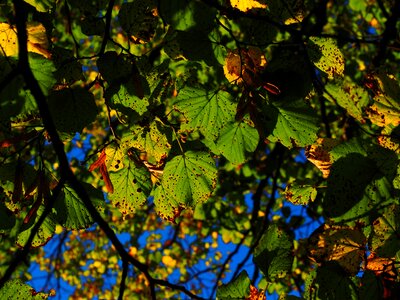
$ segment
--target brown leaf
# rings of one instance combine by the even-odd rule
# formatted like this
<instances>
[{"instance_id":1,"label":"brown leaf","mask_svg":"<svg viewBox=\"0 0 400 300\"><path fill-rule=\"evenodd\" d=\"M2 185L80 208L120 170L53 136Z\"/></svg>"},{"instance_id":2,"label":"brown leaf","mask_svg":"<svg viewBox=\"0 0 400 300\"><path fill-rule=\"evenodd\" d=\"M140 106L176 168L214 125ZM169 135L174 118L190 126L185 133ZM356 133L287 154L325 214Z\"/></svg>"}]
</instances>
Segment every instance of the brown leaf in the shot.
<instances>
[{"instance_id":1,"label":"brown leaf","mask_svg":"<svg viewBox=\"0 0 400 300\"><path fill-rule=\"evenodd\" d=\"M330 175L330 169L333 163L333 161L329 152L337 145L340 144L338 140L330 138L319 138L316 144L307 147L305 154L308 160L312 163L323 173L323 177L326 178Z\"/></svg>"}]
</instances>

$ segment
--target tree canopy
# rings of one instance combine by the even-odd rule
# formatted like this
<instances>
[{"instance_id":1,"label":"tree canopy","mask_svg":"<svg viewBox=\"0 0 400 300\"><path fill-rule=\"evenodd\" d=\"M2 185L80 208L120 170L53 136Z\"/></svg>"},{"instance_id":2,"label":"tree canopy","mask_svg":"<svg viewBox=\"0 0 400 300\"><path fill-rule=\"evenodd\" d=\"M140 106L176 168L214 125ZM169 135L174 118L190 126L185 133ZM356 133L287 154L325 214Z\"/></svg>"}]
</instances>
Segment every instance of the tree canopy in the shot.
<instances>
[{"instance_id":1,"label":"tree canopy","mask_svg":"<svg viewBox=\"0 0 400 300\"><path fill-rule=\"evenodd\" d=\"M275 292L282 299L391 299L400 293L399 265L400 261L400 88L399 84L400 66L400 0L394 0L128 0L4 0L0 7L0 299L39 299L65 296L64 287L71 286L70 297L74 299L166 299L173 298L264 299ZM33 284L38 273L45 274L45 283L40 288Z\"/></svg>"}]
</instances>

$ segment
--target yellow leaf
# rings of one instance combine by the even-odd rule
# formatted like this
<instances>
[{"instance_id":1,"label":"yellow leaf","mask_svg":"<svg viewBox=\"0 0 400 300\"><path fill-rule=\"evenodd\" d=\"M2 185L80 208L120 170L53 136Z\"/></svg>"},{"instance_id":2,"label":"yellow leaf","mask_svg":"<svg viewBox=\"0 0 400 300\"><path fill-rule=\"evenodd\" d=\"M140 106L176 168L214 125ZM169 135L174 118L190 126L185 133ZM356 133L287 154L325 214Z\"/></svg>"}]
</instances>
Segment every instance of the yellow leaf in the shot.
<instances>
[{"instance_id":1,"label":"yellow leaf","mask_svg":"<svg viewBox=\"0 0 400 300\"><path fill-rule=\"evenodd\" d=\"M31 23L27 25L27 32L28 38L27 47L29 52L37 53L49 59L52 54L47 50L49 45L48 40L46 35L46 31L43 25L38 23ZM6 56L18 56L18 45L17 32L15 27L10 25L7 23L0 23L0 51L1 55Z\"/></svg>"},{"instance_id":2,"label":"yellow leaf","mask_svg":"<svg viewBox=\"0 0 400 300\"><path fill-rule=\"evenodd\" d=\"M340 265L344 270L350 274L354 275L358 272L365 253L365 247L366 239L363 233L359 229L345 226L332 226L325 224L320 227L313 233L309 239L309 257L313 260L319 263L325 263L323 262L333 261Z\"/></svg>"},{"instance_id":3,"label":"yellow leaf","mask_svg":"<svg viewBox=\"0 0 400 300\"><path fill-rule=\"evenodd\" d=\"M266 1L264 0L257 0L259 1L253 0L230 0L231 6L241 11L246 12L247 12L253 9L265 9L267 8Z\"/></svg>"},{"instance_id":4,"label":"yellow leaf","mask_svg":"<svg viewBox=\"0 0 400 300\"><path fill-rule=\"evenodd\" d=\"M177 262L177 261L170 256L163 256L162 259L163 264L168 267L174 268L176 266Z\"/></svg>"},{"instance_id":5,"label":"yellow leaf","mask_svg":"<svg viewBox=\"0 0 400 300\"><path fill-rule=\"evenodd\" d=\"M308 160L312 163L323 173L323 177L326 178L329 176L330 171L333 161L329 152L331 150L337 145L340 144L338 140L330 138L319 138L316 144L307 147L305 153Z\"/></svg>"}]
</instances>

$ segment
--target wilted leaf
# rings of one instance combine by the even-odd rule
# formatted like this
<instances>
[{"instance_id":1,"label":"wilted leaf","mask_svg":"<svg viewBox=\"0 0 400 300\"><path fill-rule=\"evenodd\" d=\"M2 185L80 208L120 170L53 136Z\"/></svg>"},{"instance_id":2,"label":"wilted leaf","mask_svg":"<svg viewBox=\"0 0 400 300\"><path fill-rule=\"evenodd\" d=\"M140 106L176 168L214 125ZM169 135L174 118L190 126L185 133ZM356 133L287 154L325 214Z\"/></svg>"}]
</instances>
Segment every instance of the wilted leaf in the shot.
<instances>
[{"instance_id":1,"label":"wilted leaf","mask_svg":"<svg viewBox=\"0 0 400 300\"><path fill-rule=\"evenodd\" d=\"M28 300L39 300L48 299L49 296L55 296L54 292L47 293L41 292L37 292L30 286L19 279L12 279L7 281L4 285L0 290L0 299L15 300L25 299Z\"/></svg>"},{"instance_id":2,"label":"wilted leaf","mask_svg":"<svg viewBox=\"0 0 400 300\"><path fill-rule=\"evenodd\" d=\"M345 63L343 55L338 47L337 48L336 40L332 38L310 37L307 47L308 54L311 60L317 68L326 73L329 79L332 79L336 76L342 76L344 71Z\"/></svg>"},{"instance_id":3,"label":"wilted leaf","mask_svg":"<svg viewBox=\"0 0 400 300\"><path fill-rule=\"evenodd\" d=\"M377 277L380 276L386 279L391 280L396 280L398 276L395 259L383 257L379 257L374 253L373 252L368 256L365 268L367 270L373 271Z\"/></svg>"},{"instance_id":4,"label":"wilted leaf","mask_svg":"<svg viewBox=\"0 0 400 300\"><path fill-rule=\"evenodd\" d=\"M263 53L260 48L254 47L250 47L247 49L240 49L240 51L237 49L233 51L228 52L223 69L224 69L224 73L229 82L237 84L241 84L244 82L248 86L256 88L262 85L263 81L261 78L261 74L265 68L266 64L266 59Z\"/></svg>"},{"instance_id":5,"label":"wilted leaf","mask_svg":"<svg viewBox=\"0 0 400 300\"><path fill-rule=\"evenodd\" d=\"M173 222L182 210L188 208L195 208L196 205L205 202L210 197L217 183L217 171L214 161L208 153L204 152L200 152L188 151L181 155L176 156L171 160L166 163L163 174L162 180L160 186L155 190L154 201L156 209L160 216Z\"/></svg>"},{"instance_id":6,"label":"wilted leaf","mask_svg":"<svg viewBox=\"0 0 400 300\"><path fill-rule=\"evenodd\" d=\"M333 148L339 144L339 142L337 139L327 138L319 138L316 143L312 145L307 147L305 154L308 160L314 164L323 174L324 179L328 177L330 173L330 169L333 163L333 159L329 153Z\"/></svg>"},{"instance_id":7,"label":"wilted leaf","mask_svg":"<svg viewBox=\"0 0 400 300\"><path fill-rule=\"evenodd\" d=\"M310 258L319 263L335 262L343 268L349 274L354 275L358 272L365 253L366 239L363 233L359 229L345 226L332 226L325 224L320 227L310 236L308 249Z\"/></svg>"},{"instance_id":8,"label":"wilted leaf","mask_svg":"<svg viewBox=\"0 0 400 300\"><path fill-rule=\"evenodd\" d=\"M294 257L292 252L293 244L293 239L281 228L280 228L275 224L271 224L261 238L259 244L254 250L253 254L254 256L253 260L267 278L269 280L273 280L277 278L283 278L291 269Z\"/></svg>"},{"instance_id":9,"label":"wilted leaf","mask_svg":"<svg viewBox=\"0 0 400 300\"><path fill-rule=\"evenodd\" d=\"M218 300L239 299L247 299L250 295L250 290L251 282L246 271L242 271L236 278L227 284L224 284L218 287L217 291L217 295L216 295Z\"/></svg>"},{"instance_id":10,"label":"wilted leaf","mask_svg":"<svg viewBox=\"0 0 400 300\"><path fill-rule=\"evenodd\" d=\"M215 140L220 134L221 129L234 120L235 108L236 106L230 94L224 91L210 92L200 88L186 87L179 92L178 96L174 102L174 107L178 110L182 112L187 121L187 123L182 126L182 130L193 131L198 130L207 139Z\"/></svg>"}]
</instances>

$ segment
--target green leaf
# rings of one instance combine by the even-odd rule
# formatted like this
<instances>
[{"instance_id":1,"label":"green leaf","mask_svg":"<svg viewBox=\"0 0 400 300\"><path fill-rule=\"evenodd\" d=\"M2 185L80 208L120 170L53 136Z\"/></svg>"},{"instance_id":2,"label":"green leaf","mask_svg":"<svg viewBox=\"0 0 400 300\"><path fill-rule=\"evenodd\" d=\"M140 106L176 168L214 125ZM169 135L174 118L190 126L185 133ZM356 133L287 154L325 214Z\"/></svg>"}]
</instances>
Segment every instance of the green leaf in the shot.
<instances>
[{"instance_id":1,"label":"green leaf","mask_svg":"<svg viewBox=\"0 0 400 300\"><path fill-rule=\"evenodd\" d=\"M254 256L253 260L267 278L269 280L274 280L278 278L283 278L291 269L294 257L292 252L293 246L293 239L281 228L280 228L275 224L271 224L261 238L259 244L254 250Z\"/></svg>"},{"instance_id":2,"label":"green leaf","mask_svg":"<svg viewBox=\"0 0 400 300\"><path fill-rule=\"evenodd\" d=\"M236 278L227 284L224 284L218 287L216 296L218 300L244 299L248 298L250 295L250 288L251 282L246 271L242 271Z\"/></svg>"},{"instance_id":3,"label":"green leaf","mask_svg":"<svg viewBox=\"0 0 400 300\"><path fill-rule=\"evenodd\" d=\"M72 51L64 48L54 46L52 50L52 58L57 69L54 73L54 75L57 79L58 82L65 82L71 84L79 80L85 80L85 79L82 73L82 64L77 60L75 58Z\"/></svg>"},{"instance_id":4,"label":"green leaf","mask_svg":"<svg viewBox=\"0 0 400 300\"><path fill-rule=\"evenodd\" d=\"M154 36L159 20L156 16L153 15L153 10L156 9L156 4L154 1L144 0L134 0L133 2L127 3L123 3L119 12L118 17L121 23L121 26L127 33L147 42L151 40Z\"/></svg>"},{"instance_id":5,"label":"green leaf","mask_svg":"<svg viewBox=\"0 0 400 300\"><path fill-rule=\"evenodd\" d=\"M287 99L282 101L272 103L265 111L268 119L266 123L267 129L269 133L268 140L281 143L288 148L301 147L308 145L313 144L317 138L319 120L314 111L306 105L306 103L302 100L291 100Z\"/></svg>"},{"instance_id":6,"label":"green leaf","mask_svg":"<svg viewBox=\"0 0 400 300\"><path fill-rule=\"evenodd\" d=\"M48 12L55 6L56 0L23 0L27 3L35 7L38 12L42 12L43 13Z\"/></svg>"},{"instance_id":7,"label":"green leaf","mask_svg":"<svg viewBox=\"0 0 400 300\"><path fill-rule=\"evenodd\" d=\"M217 180L217 171L214 161L208 153L204 152L200 152L188 151L181 155L176 156L171 160L166 163L163 174L160 186L155 190L154 201L157 211L164 219L175 220L175 214L183 209L190 208L194 208L197 204L205 202L211 195L216 186Z\"/></svg>"},{"instance_id":8,"label":"green leaf","mask_svg":"<svg viewBox=\"0 0 400 300\"><path fill-rule=\"evenodd\" d=\"M73 88L70 88L54 91L48 96L48 105L56 126L59 131L71 133L80 132L88 125L94 121L97 115L97 109L93 95L87 90L80 87Z\"/></svg>"},{"instance_id":9,"label":"green leaf","mask_svg":"<svg viewBox=\"0 0 400 300\"><path fill-rule=\"evenodd\" d=\"M54 214L50 213L46 218L35 235L33 240L30 247L36 248L45 245L51 238L55 232L56 222ZM28 224L23 224L20 232L17 237L16 244L20 247L24 247L28 240L32 230L35 224L43 213L44 211L44 206L40 205L35 218L34 221L32 217Z\"/></svg>"},{"instance_id":10,"label":"green leaf","mask_svg":"<svg viewBox=\"0 0 400 300\"><path fill-rule=\"evenodd\" d=\"M214 19L216 15L216 10L205 4L200 1L173 0L162 0L159 5L160 14L164 21L170 24L174 29L183 31L191 29L197 29L205 31L210 30L214 22Z\"/></svg>"},{"instance_id":11,"label":"green leaf","mask_svg":"<svg viewBox=\"0 0 400 300\"><path fill-rule=\"evenodd\" d=\"M336 76L341 76L343 75L345 63L343 55L338 47L337 48L336 40L332 38L310 37L307 47L308 54L311 60L317 68L326 73L329 79L332 79Z\"/></svg>"},{"instance_id":12,"label":"green leaf","mask_svg":"<svg viewBox=\"0 0 400 300\"><path fill-rule=\"evenodd\" d=\"M30 286L19 279L12 279L7 281L4 285L0 290L0 299L15 300L41 300L46 299L50 296L54 296L54 294L50 293L37 292Z\"/></svg>"},{"instance_id":13,"label":"green leaf","mask_svg":"<svg viewBox=\"0 0 400 300\"><path fill-rule=\"evenodd\" d=\"M399 239L400 225L399 221L400 219L400 209L398 205L392 204L383 210L382 215L378 218L372 223L373 227L373 231L370 237L369 244L368 244L371 251L374 251L378 256L383 257L394 257L396 253L400 247L400 237Z\"/></svg>"},{"instance_id":14,"label":"green leaf","mask_svg":"<svg viewBox=\"0 0 400 300\"><path fill-rule=\"evenodd\" d=\"M133 112L137 113L142 116L147 110L149 103L148 98L146 97L141 98L137 96L139 92L136 84L131 80L121 85L115 89L112 88L107 90L105 97L109 99L111 107L116 109L129 115Z\"/></svg>"},{"instance_id":15,"label":"green leaf","mask_svg":"<svg viewBox=\"0 0 400 300\"><path fill-rule=\"evenodd\" d=\"M110 84L116 83L120 83L124 81L131 76L132 72L132 63L127 57L123 55L119 55L114 51L108 51L99 58L96 63L100 73L105 80Z\"/></svg>"},{"instance_id":16,"label":"green leaf","mask_svg":"<svg viewBox=\"0 0 400 300\"><path fill-rule=\"evenodd\" d=\"M34 98L31 94L29 90L24 89L25 83L21 75L16 77L0 91L0 119L3 121L9 120L12 117L29 114L37 111L36 102ZM4 57L0 56L0 82L2 82L6 77L16 66L17 62L13 58L9 58L5 59Z\"/></svg>"},{"instance_id":17,"label":"green leaf","mask_svg":"<svg viewBox=\"0 0 400 300\"><path fill-rule=\"evenodd\" d=\"M173 104L176 109L183 113L184 117L187 119L187 123L181 126L181 130L194 131L199 131L206 139L215 140L219 136L221 129L234 120L236 104L232 102L232 98L230 94L224 91L210 92L204 89L193 87L186 87L181 90Z\"/></svg>"},{"instance_id":18,"label":"green leaf","mask_svg":"<svg viewBox=\"0 0 400 300\"><path fill-rule=\"evenodd\" d=\"M334 300L349 299L359 299L356 291L357 282L353 282L337 265L330 265L320 266L315 270L311 272L307 279L305 289L304 295L306 300L317 299L330 299Z\"/></svg>"},{"instance_id":19,"label":"green leaf","mask_svg":"<svg viewBox=\"0 0 400 300\"><path fill-rule=\"evenodd\" d=\"M110 172L110 178L114 188L114 193L109 193L108 196L113 206L118 208L123 215L134 213L136 209L143 205L146 201L151 191L152 187L149 170L145 167L141 165L136 165L136 163L126 158L123 162L124 167L119 172Z\"/></svg>"},{"instance_id":20,"label":"green leaf","mask_svg":"<svg viewBox=\"0 0 400 300\"><path fill-rule=\"evenodd\" d=\"M83 229L87 228L92 225L94 221L90 213L87 209L83 202L72 187L65 185L64 189L61 192L55 204L56 218L59 223L64 227L69 230ZM95 188L91 185L83 182L81 184L83 185L91 200L94 206L100 211L104 210L104 206L105 204L101 190Z\"/></svg>"},{"instance_id":21,"label":"green leaf","mask_svg":"<svg viewBox=\"0 0 400 300\"><path fill-rule=\"evenodd\" d=\"M51 60L47 59L40 55L35 53L29 53L29 64L34 76L38 82L43 92L46 96L48 95L53 86L56 82L55 76L53 74L56 70L55 66Z\"/></svg>"},{"instance_id":22,"label":"green leaf","mask_svg":"<svg viewBox=\"0 0 400 300\"><path fill-rule=\"evenodd\" d=\"M246 154L254 152L258 144L259 140L259 136L258 132L255 128L251 126L244 120L241 122L235 122L227 125L221 130L220 135L216 143L216 147L224 157L228 159L231 163L236 164L240 164L246 162Z\"/></svg>"},{"instance_id":23,"label":"green leaf","mask_svg":"<svg viewBox=\"0 0 400 300\"><path fill-rule=\"evenodd\" d=\"M122 138L120 143L122 148L126 150L130 148L135 148L141 152L146 154L146 159L149 163L153 165L157 165L161 163L167 156L171 147L169 143L168 139L160 123L154 120L149 127L139 126L135 126L132 133Z\"/></svg>"},{"instance_id":24,"label":"green leaf","mask_svg":"<svg viewBox=\"0 0 400 300\"><path fill-rule=\"evenodd\" d=\"M333 82L329 82L325 87L327 93L324 94L325 97L332 100L346 110L348 114L356 119L360 122L365 122L363 116L363 112L365 108L369 102L369 96L367 91L354 83L346 77L345 80L340 80Z\"/></svg>"},{"instance_id":25,"label":"green leaf","mask_svg":"<svg viewBox=\"0 0 400 300\"><path fill-rule=\"evenodd\" d=\"M294 183L288 185L285 190L285 196L287 200L296 205L306 205L310 202L313 202L316 198L317 194L317 190L315 186L311 184L306 184L295 181Z\"/></svg>"},{"instance_id":26,"label":"green leaf","mask_svg":"<svg viewBox=\"0 0 400 300\"><path fill-rule=\"evenodd\" d=\"M16 219L13 213L7 208L3 202L0 202L0 235L10 231L14 226L16 223Z\"/></svg>"}]
</instances>

